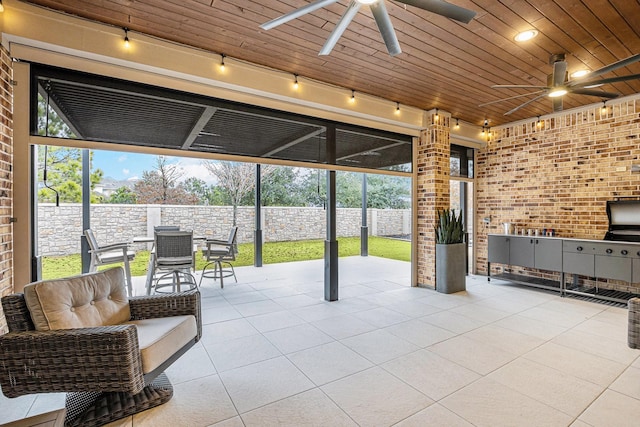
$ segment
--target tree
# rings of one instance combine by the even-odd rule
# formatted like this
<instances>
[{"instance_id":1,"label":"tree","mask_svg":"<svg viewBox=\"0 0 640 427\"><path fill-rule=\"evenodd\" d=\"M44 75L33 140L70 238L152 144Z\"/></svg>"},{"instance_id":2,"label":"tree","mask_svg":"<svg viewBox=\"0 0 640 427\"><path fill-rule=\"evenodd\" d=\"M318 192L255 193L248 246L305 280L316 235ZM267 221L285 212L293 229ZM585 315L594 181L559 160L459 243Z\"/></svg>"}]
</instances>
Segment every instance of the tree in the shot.
<instances>
[{"instance_id":1,"label":"tree","mask_svg":"<svg viewBox=\"0 0 640 427\"><path fill-rule=\"evenodd\" d=\"M190 177L182 183L183 187L187 193L194 195L198 200L198 204L213 205L221 205L225 204L225 196L222 191L222 190L212 185L207 185L204 180L194 177Z\"/></svg>"},{"instance_id":2,"label":"tree","mask_svg":"<svg viewBox=\"0 0 640 427\"><path fill-rule=\"evenodd\" d=\"M112 193L108 200L108 203L117 204L136 204L137 200L136 195L130 188L125 186L120 186L122 187L117 188L113 194Z\"/></svg>"},{"instance_id":3,"label":"tree","mask_svg":"<svg viewBox=\"0 0 640 427\"><path fill-rule=\"evenodd\" d=\"M39 182L42 184L38 193L38 200L41 202L56 202L56 194L51 188L58 192L61 202L73 202L77 203L82 201L82 150L77 148L59 147L47 146L49 147L39 147L38 152L38 166ZM99 169L92 169L90 173L90 185L91 191L102 179L103 175L103 171ZM45 162L47 169L47 179L46 183L49 188L44 188L44 174ZM92 203L100 202L100 198L92 193L91 198ZM93 152L90 152L90 161L93 157Z\"/></svg>"},{"instance_id":4,"label":"tree","mask_svg":"<svg viewBox=\"0 0 640 427\"><path fill-rule=\"evenodd\" d=\"M218 186L226 193L233 207L233 225L237 225L237 208L241 203L244 197L248 195L255 187L255 174L256 166L253 164L222 161L203 161L203 164L210 174L216 177L218 182ZM261 177L264 178L273 172L276 166L270 165L261 165Z\"/></svg>"},{"instance_id":5,"label":"tree","mask_svg":"<svg viewBox=\"0 0 640 427\"><path fill-rule=\"evenodd\" d=\"M264 206L299 206L304 205L305 201L303 194L301 182L299 175L299 168L288 167L284 166L279 166L274 169L274 171L264 178L261 189L262 191L261 199Z\"/></svg>"},{"instance_id":6,"label":"tree","mask_svg":"<svg viewBox=\"0 0 640 427\"><path fill-rule=\"evenodd\" d=\"M409 178L397 176L381 175L377 175L367 174L367 191L368 207L382 209L406 209L410 207L411 193L411 182Z\"/></svg>"},{"instance_id":7,"label":"tree","mask_svg":"<svg viewBox=\"0 0 640 427\"><path fill-rule=\"evenodd\" d=\"M167 157L163 156L156 156L156 162L155 169L159 178L160 178L159 182L161 189L161 204L166 204L169 199L169 190L176 187L177 181L183 174L178 167L178 164L174 164L168 163Z\"/></svg>"},{"instance_id":8,"label":"tree","mask_svg":"<svg viewBox=\"0 0 640 427\"><path fill-rule=\"evenodd\" d=\"M142 178L135 183L133 191L135 195L138 204L160 204L193 205L198 204L198 200L196 196L188 193L182 185L175 186L175 183L167 185L166 179L162 177L158 171L143 171Z\"/></svg>"}]
</instances>

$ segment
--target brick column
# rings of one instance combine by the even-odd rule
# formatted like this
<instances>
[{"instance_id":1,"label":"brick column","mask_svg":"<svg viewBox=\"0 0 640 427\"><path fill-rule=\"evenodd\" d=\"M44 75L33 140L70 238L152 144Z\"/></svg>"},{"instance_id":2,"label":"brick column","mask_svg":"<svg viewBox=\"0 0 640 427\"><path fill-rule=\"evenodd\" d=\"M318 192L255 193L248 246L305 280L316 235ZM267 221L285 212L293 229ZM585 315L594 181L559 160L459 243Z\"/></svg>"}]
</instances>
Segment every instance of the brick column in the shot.
<instances>
[{"instance_id":1,"label":"brick column","mask_svg":"<svg viewBox=\"0 0 640 427\"><path fill-rule=\"evenodd\" d=\"M10 221L12 214L12 187L13 109L12 62L7 50L2 46L0 50L0 296L4 296L13 292L13 228ZM6 320L3 313L0 317L0 333L7 332Z\"/></svg>"},{"instance_id":2,"label":"brick column","mask_svg":"<svg viewBox=\"0 0 640 427\"><path fill-rule=\"evenodd\" d=\"M450 191L449 186L450 160L450 114L439 111L437 119L435 110L425 112L424 125L425 129L421 132L415 166L417 170L417 234L416 238L417 254L417 284L422 287L435 288L435 237L434 226L436 222L438 210L449 208Z\"/></svg>"}]
</instances>

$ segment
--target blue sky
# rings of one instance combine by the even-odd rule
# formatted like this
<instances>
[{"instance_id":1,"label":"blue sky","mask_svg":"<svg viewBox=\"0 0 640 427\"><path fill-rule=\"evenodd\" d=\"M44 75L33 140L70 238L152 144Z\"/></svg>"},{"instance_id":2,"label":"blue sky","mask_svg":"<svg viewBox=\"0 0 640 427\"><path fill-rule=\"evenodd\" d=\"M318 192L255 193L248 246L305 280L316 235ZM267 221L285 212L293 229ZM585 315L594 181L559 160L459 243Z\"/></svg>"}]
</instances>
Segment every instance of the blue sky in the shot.
<instances>
[{"instance_id":1,"label":"blue sky","mask_svg":"<svg viewBox=\"0 0 640 427\"><path fill-rule=\"evenodd\" d=\"M104 177L110 177L117 180L125 180L141 178L143 171L153 171L156 163L156 156L152 155L123 152L93 150L93 167L101 169L104 173ZM170 164L177 164L183 173L182 180L191 177L196 177L205 181L210 184L214 182L214 179L202 165L202 160L198 159L174 157L168 158Z\"/></svg>"}]
</instances>

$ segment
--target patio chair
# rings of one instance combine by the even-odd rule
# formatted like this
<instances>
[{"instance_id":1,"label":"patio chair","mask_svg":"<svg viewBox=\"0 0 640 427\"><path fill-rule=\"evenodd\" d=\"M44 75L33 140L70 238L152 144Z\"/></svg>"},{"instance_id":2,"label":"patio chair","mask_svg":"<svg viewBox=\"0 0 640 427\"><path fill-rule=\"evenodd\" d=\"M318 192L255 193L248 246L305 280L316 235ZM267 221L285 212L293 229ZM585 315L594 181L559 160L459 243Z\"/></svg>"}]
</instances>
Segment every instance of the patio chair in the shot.
<instances>
[{"instance_id":1,"label":"patio chair","mask_svg":"<svg viewBox=\"0 0 640 427\"><path fill-rule=\"evenodd\" d=\"M124 263L128 295L133 297L132 281L130 267L130 263L135 257L135 252L129 249L129 243L117 243L104 246L99 245L92 230L87 228L84 233L89 245L89 251L91 258L89 272L96 272L98 266L119 263Z\"/></svg>"},{"instance_id":2,"label":"patio chair","mask_svg":"<svg viewBox=\"0 0 640 427\"><path fill-rule=\"evenodd\" d=\"M204 277L216 279L220 279L221 288L224 287L224 278L233 276L237 284L237 279L234 268L230 261L235 261L238 252L237 245L237 234L238 226L231 227L231 231L227 240L206 239L205 243L206 247L202 249L203 255L207 262L202 271L202 275L200 281L200 286ZM223 269L223 265L227 266L228 268ZM208 267L213 266L213 271Z\"/></svg>"},{"instance_id":3,"label":"patio chair","mask_svg":"<svg viewBox=\"0 0 640 427\"><path fill-rule=\"evenodd\" d=\"M181 291L184 285L190 290L198 287L192 272L195 268L195 263L194 254L196 249L193 244L193 231L159 231L154 234L155 266L154 264L155 288L156 292L162 292L162 289L170 287L172 292Z\"/></svg>"},{"instance_id":4,"label":"patio chair","mask_svg":"<svg viewBox=\"0 0 640 427\"><path fill-rule=\"evenodd\" d=\"M159 226L154 226L154 232L173 231L179 231L181 227L177 226L165 225L161 225Z\"/></svg>"},{"instance_id":5,"label":"patio chair","mask_svg":"<svg viewBox=\"0 0 640 427\"><path fill-rule=\"evenodd\" d=\"M126 294L123 268L118 267L68 278L35 282L24 287L24 293L8 295L1 300L9 332L0 337L0 385L5 396L12 398L33 393L67 393L65 426L78 426L89 427L103 425L167 402L173 396L173 388L164 371L199 340L202 334L200 296L198 289L189 292L128 298Z\"/></svg>"}]
</instances>

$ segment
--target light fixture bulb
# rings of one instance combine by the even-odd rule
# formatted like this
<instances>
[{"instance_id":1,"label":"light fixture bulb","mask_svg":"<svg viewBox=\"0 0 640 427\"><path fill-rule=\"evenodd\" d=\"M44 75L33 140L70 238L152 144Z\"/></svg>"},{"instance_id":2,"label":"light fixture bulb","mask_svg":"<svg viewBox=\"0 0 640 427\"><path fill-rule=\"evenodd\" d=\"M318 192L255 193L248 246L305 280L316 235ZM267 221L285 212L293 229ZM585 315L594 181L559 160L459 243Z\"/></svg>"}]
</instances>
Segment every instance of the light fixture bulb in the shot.
<instances>
[{"instance_id":1,"label":"light fixture bulb","mask_svg":"<svg viewBox=\"0 0 640 427\"><path fill-rule=\"evenodd\" d=\"M294 74L294 79L293 88L296 90L300 89L299 88L298 75L296 74Z\"/></svg>"},{"instance_id":2,"label":"light fixture bulb","mask_svg":"<svg viewBox=\"0 0 640 427\"><path fill-rule=\"evenodd\" d=\"M349 100L351 103L355 103L355 90L352 90L351 92L351 96Z\"/></svg>"},{"instance_id":3,"label":"light fixture bulb","mask_svg":"<svg viewBox=\"0 0 640 427\"><path fill-rule=\"evenodd\" d=\"M533 30L529 30L518 33L513 39L517 42L522 42L527 41L532 39L538 35L538 31L531 29Z\"/></svg>"},{"instance_id":4,"label":"light fixture bulb","mask_svg":"<svg viewBox=\"0 0 640 427\"><path fill-rule=\"evenodd\" d=\"M223 54L221 54L220 70L223 71L224 71L226 67L225 66L225 55Z\"/></svg>"},{"instance_id":5,"label":"light fixture bulb","mask_svg":"<svg viewBox=\"0 0 640 427\"><path fill-rule=\"evenodd\" d=\"M572 78L578 78L583 77L588 74L590 73L590 71L585 69L584 69L573 72L570 76Z\"/></svg>"},{"instance_id":6,"label":"light fixture bulb","mask_svg":"<svg viewBox=\"0 0 640 427\"><path fill-rule=\"evenodd\" d=\"M129 49L130 47L130 42L128 37L128 33L129 29L125 27L123 29L125 33L124 41L124 45L125 49Z\"/></svg>"},{"instance_id":7,"label":"light fixture bulb","mask_svg":"<svg viewBox=\"0 0 640 427\"><path fill-rule=\"evenodd\" d=\"M456 118L456 121L454 129L457 130L460 128L459 121L460 120Z\"/></svg>"},{"instance_id":8,"label":"light fixture bulb","mask_svg":"<svg viewBox=\"0 0 640 427\"><path fill-rule=\"evenodd\" d=\"M435 111L434 117L434 121L438 121L439 119L438 108L436 108Z\"/></svg>"},{"instance_id":9,"label":"light fixture bulb","mask_svg":"<svg viewBox=\"0 0 640 427\"><path fill-rule=\"evenodd\" d=\"M606 105L606 101L603 101L603 106L601 108L601 112L602 114L606 114L608 111L608 109Z\"/></svg>"},{"instance_id":10,"label":"light fixture bulb","mask_svg":"<svg viewBox=\"0 0 640 427\"><path fill-rule=\"evenodd\" d=\"M396 106L395 114L398 115L400 114L400 103L398 102L397 101Z\"/></svg>"},{"instance_id":11,"label":"light fixture bulb","mask_svg":"<svg viewBox=\"0 0 640 427\"><path fill-rule=\"evenodd\" d=\"M484 136L486 132L485 127L482 127L482 132L480 133Z\"/></svg>"},{"instance_id":12,"label":"light fixture bulb","mask_svg":"<svg viewBox=\"0 0 640 427\"><path fill-rule=\"evenodd\" d=\"M548 96L553 98L562 96L568 93L568 91L564 88L560 87L562 88L557 88L551 91L548 95Z\"/></svg>"},{"instance_id":13,"label":"light fixture bulb","mask_svg":"<svg viewBox=\"0 0 640 427\"><path fill-rule=\"evenodd\" d=\"M2 0L0 0L0 13L4 12L4 6L2 2Z\"/></svg>"},{"instance_id":14,"label":"light fixture bulb","mask_svg":"<svg viewBox=\"0 0 640 427\"><path fill-rule=\"evenodd\" d=\"M540 118L540 116L538 116L537 121L536 123L537 127L541 127L542 125Z\"/></svg>"}]
</instances>

